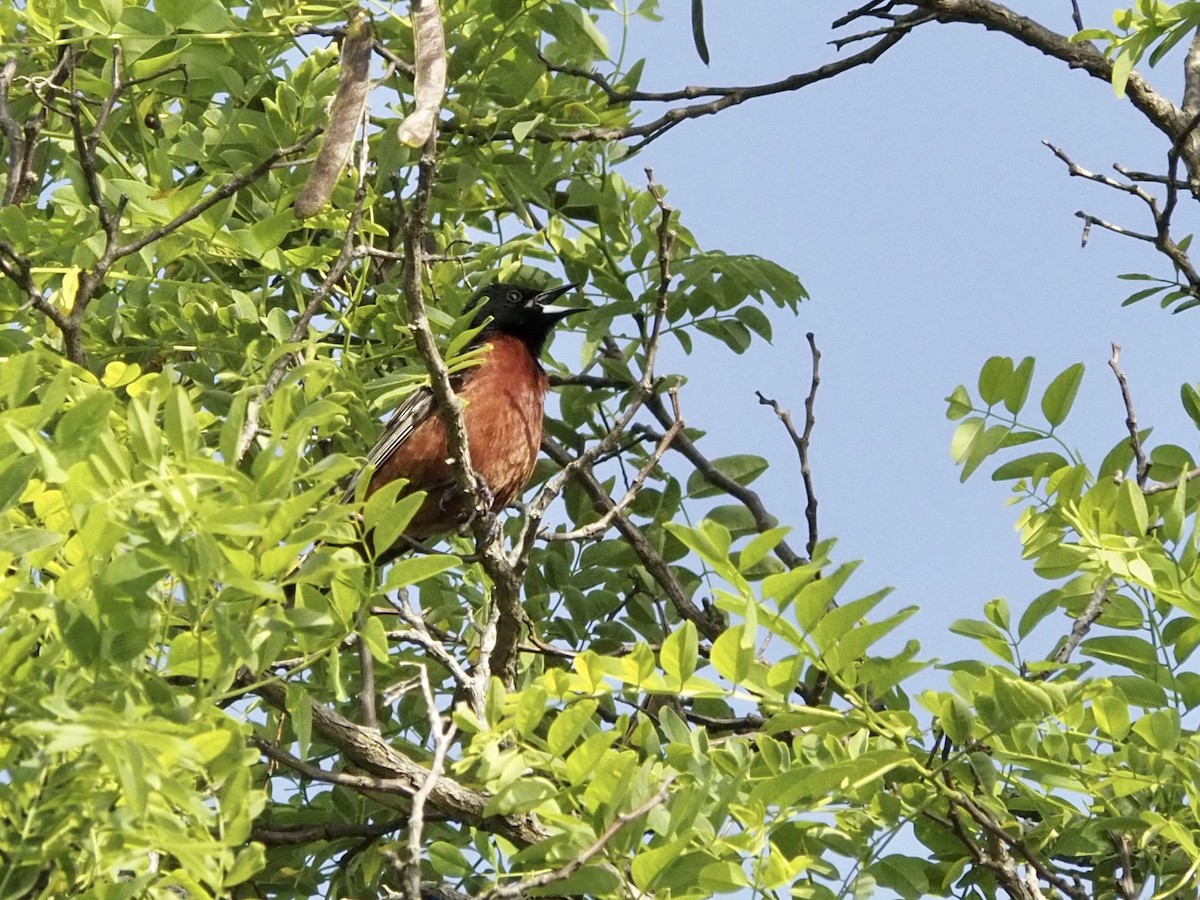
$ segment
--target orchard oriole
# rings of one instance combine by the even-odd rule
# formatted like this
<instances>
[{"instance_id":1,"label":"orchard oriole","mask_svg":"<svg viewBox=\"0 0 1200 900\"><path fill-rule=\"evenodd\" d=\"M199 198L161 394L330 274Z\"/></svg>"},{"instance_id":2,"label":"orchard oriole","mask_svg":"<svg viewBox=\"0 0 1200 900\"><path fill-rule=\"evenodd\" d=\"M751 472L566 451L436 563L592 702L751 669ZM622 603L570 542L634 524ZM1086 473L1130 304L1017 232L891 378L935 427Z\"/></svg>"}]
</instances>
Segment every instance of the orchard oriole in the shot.
<instances>
[{"instance_id":1,"label":"orchard oriole","mask_svg":"<svg viewBox=\"0 0 1200 900\"><path fill-rule=\"evenodd\" d=\"M484 289L476 298L472 327L483 327L469 347L488 345L481 362L455 377L452 386L464 405L463 414L472 466L492 496L492 512L500 511L520 493L533 472L541 441L547 378L538 358L556 322L585 308L553 305L553 301L580 285L570 284L545 291L501 282ZM417 542L451 532L468 520L472 504L456 489L445 424L428 386L411 394L391 416L377 442L368 453L365 466L349 482L345 498L351 499L364 472L373 468L366 495L401 477L408 482L403 492L426 491L426 497L403 536ZM405 549L402 542L394 550Z\"/></svg>"}]
</instances>

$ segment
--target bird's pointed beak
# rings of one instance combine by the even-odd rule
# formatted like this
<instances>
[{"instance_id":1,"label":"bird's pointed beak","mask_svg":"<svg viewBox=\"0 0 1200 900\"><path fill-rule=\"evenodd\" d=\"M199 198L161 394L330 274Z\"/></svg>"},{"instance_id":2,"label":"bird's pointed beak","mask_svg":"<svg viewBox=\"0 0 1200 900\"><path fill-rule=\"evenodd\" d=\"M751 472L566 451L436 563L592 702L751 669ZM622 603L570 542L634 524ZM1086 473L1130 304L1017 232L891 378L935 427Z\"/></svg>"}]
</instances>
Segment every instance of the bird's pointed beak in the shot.
<instances>
[{"instance_id":1,"label":"bird's pointed beak","mask_svg":"<svg viewBox=\"0 0 1200 900\"><path fill-rule=\"evenodd\" d=\"M575 313L585 311L588 307L575 307L555 305L553 301L582 286L582 283L571 283L539 293L533 300L540 308L542 314L557 321Z\"/></svg>"}]
</instances>

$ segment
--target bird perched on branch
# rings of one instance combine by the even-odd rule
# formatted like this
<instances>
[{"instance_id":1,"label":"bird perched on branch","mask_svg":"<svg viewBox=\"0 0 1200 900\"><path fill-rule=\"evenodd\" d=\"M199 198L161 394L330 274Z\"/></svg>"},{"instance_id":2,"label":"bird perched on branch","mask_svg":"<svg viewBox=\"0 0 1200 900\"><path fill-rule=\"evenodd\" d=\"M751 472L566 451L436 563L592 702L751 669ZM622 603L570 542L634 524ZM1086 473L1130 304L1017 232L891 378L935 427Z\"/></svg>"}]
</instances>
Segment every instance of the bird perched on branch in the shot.
<instances>
[{"instance_id":1,"label":"bird perched on branch","mask_svg":"<svg viewBox=\"0 0 1200 900\"><path fill-rule=\"evenodd\" d=\"M494 513L517 497L532 474L541 444L547 377L538 359L556 322L585 308L555 305L554 301L580 285L570 284L544 291L506 282L487 286L476 299L472 327L484 326L469 346L487 346L480 362L454 378L454 390L464 405L463 415L472 467L490 493ZM426 491L426 498L404 533L409 540L421 541L451 532L468 520L473 504L457 489L445 425L430 388L425 387L410 395L391 417L360 471L350 480L345 497L352 498L364 472L371 471L367 497L395 479L408 479L403 492Z\"/></svg>"}]
</instances>

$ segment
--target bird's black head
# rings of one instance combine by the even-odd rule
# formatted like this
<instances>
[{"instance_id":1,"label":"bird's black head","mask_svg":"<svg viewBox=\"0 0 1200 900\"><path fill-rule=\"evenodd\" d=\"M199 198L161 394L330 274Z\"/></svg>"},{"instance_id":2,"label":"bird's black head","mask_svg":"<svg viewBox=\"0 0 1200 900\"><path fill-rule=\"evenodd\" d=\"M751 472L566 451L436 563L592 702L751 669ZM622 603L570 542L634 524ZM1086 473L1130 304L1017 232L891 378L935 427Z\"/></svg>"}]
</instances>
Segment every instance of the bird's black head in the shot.
<instances>
[{"instance_id":1,"label":"bird's black head","mask_svg":"<svg viewBox=\"0 0 1200 900\"><path fill-rule=\"evenodd\" d=\"M472 306L475 312L472 328L488 323L477 340L486 341L489 335L506 334L520 338L535 357L539 355L554 325L560 320L585 308L554 305L553 301L580 285L570 284L544 291L509 283L496 283L484 289L475 299Z\"/></svg>"}]
</instances>

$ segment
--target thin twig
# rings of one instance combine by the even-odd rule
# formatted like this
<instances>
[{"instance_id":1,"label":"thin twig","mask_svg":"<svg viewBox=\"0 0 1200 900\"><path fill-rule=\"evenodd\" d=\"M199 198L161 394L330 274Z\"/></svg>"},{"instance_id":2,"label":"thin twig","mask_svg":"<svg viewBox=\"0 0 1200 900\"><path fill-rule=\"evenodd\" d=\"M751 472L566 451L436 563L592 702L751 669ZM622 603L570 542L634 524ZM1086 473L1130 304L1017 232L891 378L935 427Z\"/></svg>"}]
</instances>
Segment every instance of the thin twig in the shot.
<instances>
[{"instance_id":1,"label":"thin twig","mask_svg":"<svg viewBox=\"0 0 1200 900\"><path fill-rule=\"evenodd\" d=\"M311 767L299 760L286 760L276 754L267 755L310 777L363 790L377 790L412 797L426 779L428 769L415 761L376 731L360 726L321 703L313 703L313 731L340 751L344 759L371 774L367 775L327 772ZM533 815L519 812L485 815L491 796L484 792L471 788L443 775L436 784L429 799L437 809L460 822L500 834L522 846L543 841L548 832ZM246 671L239 674L239 688L256 694L276 709L287 710L286 686L278 680L255 681Z\"/></svg>"},{"instance_id":2,"label":"thin twig","mask_svg":"<svg viewBox=\"0 0 1200 900\"><path fill-rule=\"evenodd\" d=\"M767 510L757 492L741 484L718 469L710 461L683 431L672 444L671 449L685 457L698 472L712 485L742 503L754 518L756 530L763 532L775 527L778 523ZM773 552L789 569L805 565L808 561L795 552L786 541L780 541ZM664 428L670 425L672 418L659 397L652 397L647 403L647 408L659 421Z\"/></svg>"},{"instance_id":3,"label":"thin twig","mask_svg":"<svg viewBox=\"0 0 1200 900\"><path fill-rule=\"evenodd\" d=\"M314 824L279 824L252 828L251 839L269 846L284 846L308 844L317 841L337 841L355 837L378 838L404 828L407 819L394 819L376 823L360 823L331 821Z\"/></svg>"},{"instance_id":4,"label":"thin twig","mask_svg":"<svg viewBox=\"0 0 1200 900\"><path fill-rule=\"evenodd\" d=\"M434 752L428 774L412 798L412 808L409 818L408 842L409 858L404 870L403 888L408 900L421 900L421 865L423 857L422 836L426 804L444 769L446 757L456 730L454 724L448 721L443 725L443 721L436 708L436 703L425 665L416 664L430 727L430 738L434 745Z\"/></svg>"},{"instance_id":5,"label":"thin twig","mask_svg":"<svg viewBox=\"0 0 1200 900\"><path fill-rule=\"evenodd\" d=\"M526 878L513 884L495 887L482 896L481 900L518 900L532 890L565 880L585 866L605 848L625 826L640 819L652 810L666 801L674 776L668 776L657 792L641 805L626 813L620 813L598 838L578 855L557 869Z\"/></svg>"},{"instance_id":6,"label":"thin twig","mask_svg":"<svg viewBox=\"0 0 1200 900\"><path fill-rule=\"evenodd\" d=\"M685 423L680 413L678 397L678 385L669 389L675 416L675 421L659 441L650 457L631 482L624 496L605 511L603 515L596 521L568 532L551 532L543 530L538 535L548 541L578 541L590 539L607 530L615 517L629 507L639 494L648 476L659 464L670 445L684 427Z\"/></svg>"},{"instance_id":7,"label":"thin twig","mask_svg":"<svg viewBox=\"0 0 1200 900\"><path fill-rule=\"evenodd\" d=\"M448 670L453 678L466 693L473 711L480 722L485 719L485 685L479 683L469 675L459 662L446 648L440 638L435 638L425 621L418 615L409 602L407 592L401 590L393 604L395 610L410 627L398 636L418 644L426 650L428 654Z\"/></svg>"},{"instance_id":8,"label":"thin twig","mask_svg":"<svg viewBox=\"0 0 1200 900\"><path fill-rule=\"evenodd\" d=\"M1107 593L1112 578L1101 578L1097 583L1090 599L1085 608L1074 620L1070 633L1049 659L1053 662L1064 665L1069 661L1072 654L1090 630L1092 626L1102 613L1107 600Z\"/></svg>"},{"instance_id":9,"label":"thin twig","mask_svg":"<svg viewBox=\"0 0 1200 900\"><path fill-rule=\"evenodd\" d=\"M1142 446L1131 394L1127 378L1118 365L1120 346L1113 342L1109 365L1118 380L1126 412L1126 424L1130 437L1129 443L1134 453L1136 462L1136 479L1139 487L1145 488L1149 470L1149 462Z\"/></svg>"},{"instance_id":10,"label":"thin twig","mask_svg":"<svg viewBox=\"0 0 1200 900\"><path fill-rule=\"evenodd\" d=\"M526 518L514 552L509 558L509 564L518 575L522 574L535 540L539 533L539 526L550 504L575 475L589 468L600 458L614 449L640 409L652 400L661 404L661 400L655 396L661 384L655 373L655 365L668 303L672 277L671 260L676 238L671 222L674 211L665 201L661 190L654 180L652 168L645 168L648 190L661 212L657 231L658 244L656 255L659 271L659 278L650 330L643 330L643 353L642 372L623 408L622 413L600 441L564 464L562 470L550 479L526 509ZM674 429L672 440L683 435L681 427ZM669 431L674 427L674 420L662 423ZM678 421L678 401L674 396L672 401ZM613 521L606 508L606 523Z\"/></svg>"},{"instance_id":11,"label":"thin twig","mask_svg":"<svg viewBox=\"0 0 1200 900\"><path fill-rule=\"evenodd\" d=\"M642 531L622 512L616 512L614 523L647 570L667 595L678 614L696 625L701 634L713 641L724 631L726 626L718 611L698 608L692 601L672 570ZM590 469L584 466L575 475L584 491L606 511L616 503ZM572 462L572 457L558 444L547 438L543 438L542 447L547 456L564 467Z\"/></svg>"},{"instance_id":12,"label":"thin twig","mask_svg":"<svg viewBox=\"0 0 1200 900\"><path fill-rule=\"evenodd\" d=\"M760 392L755 392L761 404L770 406L785 427L797 451L806 498L805 512L809 536L805 549L810 560L813 556L818 539L817 500L815 494L810 463L811 436L815 423L814 409L816 392L820 382L819 366L821 355L816 345L813 333L805 334L811 348L812 366L810 389L805 401L805 424L803 433L797 433L790 412L780 406L775 400L767 398Z\"/></svg>"},{"instance_id":13,"label":"thin twig","mask_svg":"<svg viewBox=\"0 0 1200 900\"><path fill-rule=\"evenodd\" d=\"M365 166L364 161L354 209L349 217L340 252L322 282L313 293L305 309L297 319L288 337L288 344L297 343L306 336L309 323L334 289L341 281L350 264L357 256L354 245L364 212L366 197L365 183L362 179ZM294 355L290 353L281 356L276 362L259 392L247 405L246 420L235 449L233 464L238 466L259 432L259 422L262 409L278 388L294 360Z\"/></svg>"},{"instance_id":14,"label":"thin twig","mask_svg":"<svg viewBox=\"0 0 1200 900\"><path fill-rule=\"evenodd\" d=\"M1148 496L1169 491L1177 490L1180 482L1190 482L1200 477L1200 467L1190 469L1179 478L1166 482L1151 484L1143 487L1143 493Z\"/></svg>"},{"instance_id":15,"label":"thin twig","mask_svg":"<svg viewBox=\"0 0 1200 900\"><path fill-rule=\"evenodd\" d=\"M654 102L669 102L698 97L714 97L708 102L667 109L660 117L641 125L613 126L595 126L562 130L536 129L524 137L540 143L615 141L637 138L635 149L640 149L663 135L680 122L715 114L727 108L760 97L799 90L813 84L830 79L857 67L873 63L899 42L909 29L897 28L866 49L847 57L772 83L739 87L690 87L675 91L656 93L637 91L618 91L610 87L607 92L609 103ZM444 125L444 130L464 133L473 139L489 141L516 139L511 130L486 129L466 123L451 122ZM549 64L550 70L573 76L578 73L555 64ZM584 76L595 83L596 78L590 73Z\"/></svg>"}]
</instances>

